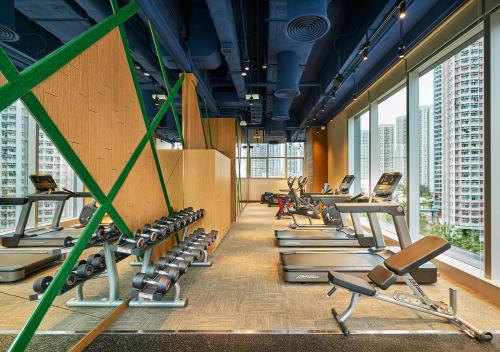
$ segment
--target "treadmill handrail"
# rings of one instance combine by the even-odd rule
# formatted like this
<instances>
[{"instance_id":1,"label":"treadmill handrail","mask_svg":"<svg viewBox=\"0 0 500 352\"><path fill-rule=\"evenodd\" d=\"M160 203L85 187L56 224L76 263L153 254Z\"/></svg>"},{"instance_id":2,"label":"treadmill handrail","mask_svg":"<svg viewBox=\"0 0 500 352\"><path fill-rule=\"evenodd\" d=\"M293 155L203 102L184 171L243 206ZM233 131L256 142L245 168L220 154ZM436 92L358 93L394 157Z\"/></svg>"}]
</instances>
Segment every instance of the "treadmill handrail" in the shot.
<instances>
[{"instance_id":1,"label":"treadmill handrail","mask_svg":"<svg viewBox=\"0 0 500 352\"><path fill-rule=\"evenodd\" d=\"M404 216L405 214L403 206L399 203L391 201L384 201L380 202L371 202L349 203L335 203L334 205L339 212L346 213L386 213L393 216Z\"/></svg>"},{"instance_id":2,"label":"treadmill handrail","mask_svg":"<svg viewBox=\"0 0 500 352\"><path fill-rule=\"evenodd\" d=\"M28 202L28 198L26 197L8 197L4 198L0 198L0 206L20 206L25 204Z\"/></svg>"}]
</instances>

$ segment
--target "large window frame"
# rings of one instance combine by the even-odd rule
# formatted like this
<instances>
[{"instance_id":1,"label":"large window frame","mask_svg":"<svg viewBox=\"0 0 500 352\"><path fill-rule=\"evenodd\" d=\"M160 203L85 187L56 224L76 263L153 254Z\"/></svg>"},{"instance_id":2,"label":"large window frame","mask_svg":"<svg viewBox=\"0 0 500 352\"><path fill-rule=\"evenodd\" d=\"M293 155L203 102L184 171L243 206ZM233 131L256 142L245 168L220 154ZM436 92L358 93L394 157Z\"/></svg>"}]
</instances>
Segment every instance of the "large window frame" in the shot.
<instances>
[{"instance_id":1,"label":"large window frame","mask_svg":"<svg viewBox=\"0 0 500 352\"><path fill-rule=\"evenodd\" d=\"M238 148L236 148L236 162L237 174L238 172L238 166L241 162L241 175L238 175L243 179L286 179L291 174L289 164L290 161L298 160L302 160L302 170L301 175L303 175L305 167L304 143L301 143L302 152L302 156L290 155L289 156L288 143L273 144L263 143L254 143L250 144L244 144L241 148L241 158L239 154ZM279 160L282 164L284 168L284 172L282 175L274 176L270 176L269 168L271 160ZM264 164L264 171L261 178L252 173L252 160ZM265 155L252 155L253 148L255 148L259 145L266 145L266 150ZM270 147L277 145L284 147L284 153L277 155L270 155Z\"/></svg>"},{"instance_id":2,"label":"large window frame","mask_svg":"<svg viewBox=\"0 0 500 352\"><path fill-rule=\"evenodd\" d=\"M64 187L76 191L83 191L83 184L57 150L50 140L39 127L32 115L21 100L17 101L0 113L5 116L9 110L16 111L16 132L16 144L15 148L16 158L16 192L0 195L10 197L22 197L35 192L34 186L29 180L29 175L36 173L49 173L49 169L43 169L44 161L60 161L56 171L61 174L73 173L70 177L71 184L59 184L57 175L53 175L60 188ZM56 207L55 202L45 201L39 202L33 207L27 226L31 228L48 224L52 221L52 217ZM9 225L0 227L0 233L7 233L12 231L15 227L21 212L21 206L3 206L2 211L2 220ZM83 198L72 198L67 201L60 223L76 220L83 206ZM7 127L2 125L2 133L8 133ZM45 155L40 155L40 149L49 152ZM8 215L15 212L15 221L11 222L13 217ZM43 216L43 212L47 212L47 216ZM23 170L18 170L21 165Z\"/></svg>"}]
</instances>

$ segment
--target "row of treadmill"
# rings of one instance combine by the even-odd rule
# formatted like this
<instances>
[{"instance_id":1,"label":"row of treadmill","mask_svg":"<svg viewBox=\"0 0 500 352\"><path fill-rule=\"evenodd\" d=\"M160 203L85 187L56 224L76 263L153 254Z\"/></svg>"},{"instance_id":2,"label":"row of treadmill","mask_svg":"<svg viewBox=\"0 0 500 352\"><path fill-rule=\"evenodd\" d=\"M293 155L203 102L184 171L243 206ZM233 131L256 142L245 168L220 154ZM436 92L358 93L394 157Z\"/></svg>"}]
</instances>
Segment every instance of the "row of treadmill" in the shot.
<instances>
[{"instance_id":1,"label":"row of treadmill","mask_svg":"<svg viewBox=\"0 0 500 352\"><path fill-rule=\"evenodd\" d=\"M328 275L330 271L340 272L362 277L394 254L412 243L405 217L405 211L401 204L393 200L393 195L402 177L401 173L391 172L382 174L370 195L361 194L354 196L350 195L349 191L355 179L355 175L346 175L337 190L331 194L319 193L304 193L300 197L292 190L289 195L295 206L286 210L293 219L289 229L275 231L278 246L290 248L279 252L284 281L289 282L328 282ZM386 214L392 218L396 234L399 241L399 247L390 247L386 245L379 218L380 214ZM431 263L426 263L410 273L418 283L431 284L437 282L437 268ZM323 224L314 223L309 219L308 223L300 223L299 218L307 213L307 207L316 210L320 203L323 207ZM364 214L368 219L369 232L365 231L360 217ZM350 215L350 225L346 215Z\"/></svg>"}]
</instances>

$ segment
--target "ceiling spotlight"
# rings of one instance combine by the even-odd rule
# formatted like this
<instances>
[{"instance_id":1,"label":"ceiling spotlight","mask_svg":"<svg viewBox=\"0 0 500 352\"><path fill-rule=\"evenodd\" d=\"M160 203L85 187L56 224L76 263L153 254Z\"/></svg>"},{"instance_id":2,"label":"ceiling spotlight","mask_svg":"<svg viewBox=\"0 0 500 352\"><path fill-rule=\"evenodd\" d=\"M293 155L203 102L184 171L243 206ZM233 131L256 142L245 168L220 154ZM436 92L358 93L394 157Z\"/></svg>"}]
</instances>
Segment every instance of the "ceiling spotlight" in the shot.
<instances>
[{"instance_id":1,"label":"ceiling spotlight","mask_svg":"<svg viewBox=\"0 0 500 352\"><path fill-rule=\"evenodd\" d=\"M357 93L358 92L354 91L352 97L353 101L356 101L357 99Z\"/></svg>"},{"instance_id":2,"label":"ceiling spotlight","mask_svg":"<svg viewBox=\"0 0 500 352\"><path fill-rule=\"evenodd\" d=\"M321 112L324 112L325 111L325 107L324 103L321 107Z\"/></svg>"},{"instance_id":3,"label":"ceiling spotlight","mask_svg":"<svg viewBox=\"0 0 500 352\"><path fill-rule=\"evenodd\" d=\"M406 16L406 1L404 0L402 0L399 5L399 19L404 19Z\"/></svg>"},{"instance_id":4,"label":"ceiling spotlight","mask_svg":"<svg viewBox=\"0 0 500 352\"><path fill-rule=\"evenodd\" d=\"M245 71L249 71L250 69L249 65L245 65L244 69Z\"/></svg>"},{"instance_id":5,"label":"ceiling spotlight","mask_svg":"<svg viewBox=\"0 0 500 352\"><path fill-rule=\"evenodd\" d=\"M326 126L321 126L321 130L326 130Z\"/></svg>"},{"instance_id":6,"label":"ceiling spotlight","mask_svg":"<svg viewBox=\"0 0 500 352\"><path fill-rule=\"evenodd\" d=\"M398 55L400 59L401 57L401 59L405 57L405 46L402 44L400 44L398 48Z\"/></svg>"},{"instance_id":7,"label":"ceiling spotlight","mask_svg":"<svg viewBox=\"0 0 500 352\"><path fill-rule=\"evenodd\" d=\"M262 69L267 69L267 64L264 63L262 66Z\"/></svg>"},{"instance_id":8,"label":"ceiling spotlight","mask_svg":"<svg viewBox=\"0 0 500 352\"><path fill-rule=\"evenodd\" d=\"M363 60L366 61L368 59L368 55L369 45L367 42L363 47L362 52L363 56Z\"/></svg>"},{"instance_id":9,"label":"ceiling spotlight","mask_svg":"<svg viewBox=\"0 0 500 352\"><path fill-rule=\"evenodd\" d=\"M253 97L250 97L249 101L249 105L252 106L253 106Z\"/></svg>"},{"instance_id":10,"label":"ceiling spotlight","mask_svg":"<svg viewBox=\"0 0 500 352\"><path fill-rule=\"evenodd\" d=\"M136 64L135 67L137 70L140 70L141 68L142 67Z\"/></svg>"},{"instance_id":11,"label":"ceiling spotlight","mask_svg":"<svg viewBox=\"0 0 500 352\"><path fill-rule=\"evenodd\" d=\"M343 81L344 79L343 75L339 73L335 78L333 83L334 89L337 89Z\"/></svg>"},{"instance_id":12,"label":"ceiling spotlight","mask_svg":"<svg viewBox=\"0 0 500 352\"><path fill-rule=\"evenodd\" d=\"M320 133L320 129L318 127L316 130L317 135L318 134Z\"/></svg>"},{"instance_id":13,"label":"ceiling spotlight","mask_svg":"<svg viewBox=\"0 0 500 352\"><path fill-rule=\"evenodd\" d=\"M335 91L334 89L332 92L331 90L330 96L329 94L330 99L335 99L336 96Z\"/></svg>"},{"instance_id":14,"label":"ceiling spotlight","mask_svg":"<svg viewBox=\"0 0 500 352\"><path fill-rule=\"evenodd\" d=\"M245 77L246 75L247 77L247 73L244 71L240 73L242 74L241 75Z\"/></svg>"},{"instance_id":15,"label":"ceiling spotlight","mask_svg":"<svg viewBox=\"0 0 500 352\"><path fill-rule=\"evenodd\" d=\"M148 72L143 72L144 76L149 77L152 75Z\"/></svg>"},{"instance_id":16,"label":"ceiling spotlight","mask_svg":"<svg viewBox=\"0 0 500 352\"><path fill-rule=\"evenodd\" d=\"M160 100L158 96L156 96L155 99L155 105L158 106L160 105Z\"/></svg>"}]
</instances>

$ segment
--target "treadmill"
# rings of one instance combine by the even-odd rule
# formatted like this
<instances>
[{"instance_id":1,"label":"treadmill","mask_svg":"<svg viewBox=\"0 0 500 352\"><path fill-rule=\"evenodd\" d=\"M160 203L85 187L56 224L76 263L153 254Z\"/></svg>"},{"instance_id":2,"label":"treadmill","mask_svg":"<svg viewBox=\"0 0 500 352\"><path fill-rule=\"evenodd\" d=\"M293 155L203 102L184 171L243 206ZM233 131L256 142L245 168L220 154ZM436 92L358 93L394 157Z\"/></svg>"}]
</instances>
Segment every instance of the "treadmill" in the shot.
<instances>
[{"instance_id":1,"label":"treadmill","mask_svg":"<svg viewBox=\"0 0 500 352\"><path fill-rule=\"evenodd\" d=\"M365 234L359 218L359 214L350 214L352 220L353 228L348 227L345 214L341 213L341 222L339 226L318 225L314 228L288 230L275 230L275 234L278 246L283 247L372 247L376 245L372 234ZM354 179L353 175L346 175L342 184L344 192L336 197L330 197L329 201L331 205L322 214L329 214L329 210L336 210L333 204L356 201L363 196L362 194L352 197L347 194L351 184ZM386 175L394 175L393 182L389 187L383 187L377 183L373 191L378 200L391 199L394 192L400 180L402 175L398 173L385 174ZM380 180L385 180L382 176Z\"/></svg>"},{"instance_id":2,"label":"treadmill","mask_svg":"<svg viewBox=\"0 0 500 352\"><path fill-rule=\"evenodd\" d=\"M54 254L53 250L44 250L38 249L32 250L0 249L0 282L11 282L21 280L26 276L45 267L53 264L61 258L61 254ZM28 201L28 197L24 197L20 198L0 198L0 206L24 206Z\"/></svg>"},{"instance_id":3,"label":"treadmill","mask_svg":"<svg viewBox=\"0 0 500 352\"><path fill-rule=\"evenodd\" d=\"M342 248L336 248L325 250L304 250L300 251L280 252L280 258L284 280L288 282L328 282L328 272L333 271L346 273L367 279L366 274L378 265L383 265L383 261L398 251L400 247L392 248L386 247L384 239L377 214L386 213L392 217L401 249L409 246L412 242L410 237L404 209L400 204L387 198L382 198L376 195L391 191L402 176L398 173L384 173L377 184L376 192L369 197L359 198L357 202L345 203L335 203L338 212L356 214L367 213L372 231L375 246L366 249ZM437 282L437 268L431 263L427 263L411 272L414 279L420 284L431 284Z\"/></svg>"},{"instance_id":4,"label":"treadmill","mask_svg":"<svg viewBox=\"0 0 500 352\"><path fill-rule=\"evenodd\" d=\"M67 201L72 198L85 198L92 197L91 192L74 192L66 189L58 190L57 184L51 175L30 175L30 179L35 187L36 193L28 195L22 209L18 223L14 232L1 237L1 245L8 248L29 247L65 247L65 240L69 237L78 238L82 232L81 229L64 229L60 226L60 222L64 207ZM57 202L57 207L50 225L27 230L27 226L32 208L34 203L40 201L50 201Z\"/></svg>"}]
</instances>

